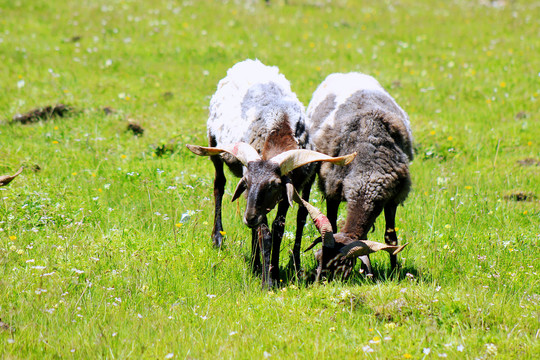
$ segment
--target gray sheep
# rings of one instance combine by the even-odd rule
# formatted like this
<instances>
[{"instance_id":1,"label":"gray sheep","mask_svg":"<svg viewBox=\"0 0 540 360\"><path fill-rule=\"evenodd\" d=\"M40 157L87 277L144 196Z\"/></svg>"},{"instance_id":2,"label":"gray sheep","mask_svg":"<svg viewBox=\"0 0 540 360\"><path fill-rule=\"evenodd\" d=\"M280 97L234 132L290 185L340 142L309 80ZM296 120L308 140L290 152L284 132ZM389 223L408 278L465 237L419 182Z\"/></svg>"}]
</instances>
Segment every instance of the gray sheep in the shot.
<instances>
[{"instance_id":1,"label":"gray sheep","mask_svg":"<svg viewBox=\"0 0 540 360\"><path fill-rule=\"evenodd\" d=\"M403 110L373 77L359 73L336 73L328 76L315 91L307 111L308 121L312 122L311 131L316 150L333 157L357 151L358 155L348 167L337 167L330 164L322 164L319 173L319 186L326 198L328 218L335 232L337 232L337 217L339 205L343 201L347 201L347 217L344 226L335 237L337 242L348 242L367 239L368 232L374 225L376 218L384 210L386 224L385 243L397 247L398 241L395 229L395 218L397 206L407 198L411 185L409 163L413 158L412 135L408 116ZM337 253L336 249L323 252L322 264L325 269ZM368 255L361 257L368 275L373 275ZM397 256L391 252L390 257L392 269L397 267ZM349 258L349 267L354 266L354 262Z\"/></svg>"}]
</instances>

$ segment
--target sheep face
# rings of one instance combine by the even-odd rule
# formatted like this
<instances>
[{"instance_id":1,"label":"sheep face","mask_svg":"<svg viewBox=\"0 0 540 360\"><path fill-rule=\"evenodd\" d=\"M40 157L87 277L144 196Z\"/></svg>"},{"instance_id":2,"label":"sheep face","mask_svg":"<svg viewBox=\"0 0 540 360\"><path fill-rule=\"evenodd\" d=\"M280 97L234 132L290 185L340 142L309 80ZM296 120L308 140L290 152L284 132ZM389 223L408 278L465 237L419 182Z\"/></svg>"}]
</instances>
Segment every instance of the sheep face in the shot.
<instances>
[{"instance_id":1,"label":"sheep face","mask_svg":"<svg viewBox=\"0 0 540 360\"><path fill-rule=\"evenodd\" d=\"M247 204L243 219L245 224L251 228L255 228L263 222L267 213L271 211L283 198L285 187L287 180L281 177L279 165L275 163L261 160L248 163L247 171L237 187L233 199L235 199L244 191L246 191L247 197Z\"/></svg>"}]
</instances>

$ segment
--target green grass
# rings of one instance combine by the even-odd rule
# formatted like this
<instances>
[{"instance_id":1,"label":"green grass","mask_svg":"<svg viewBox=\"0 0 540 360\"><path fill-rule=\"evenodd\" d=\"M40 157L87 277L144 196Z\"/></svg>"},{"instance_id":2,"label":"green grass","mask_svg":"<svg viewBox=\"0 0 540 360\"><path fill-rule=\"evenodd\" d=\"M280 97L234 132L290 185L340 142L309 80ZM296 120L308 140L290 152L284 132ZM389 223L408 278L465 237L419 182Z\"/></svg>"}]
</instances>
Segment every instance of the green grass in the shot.
<instances>
[{"instance_id":1,"label":"green grass","mask_svg":"<svg viewBox=\"0 0 540 360\"><path fill-rule=\"evenodd\" d=\"M533 359L539 357L539 303L540 177L538 165L523 166L518 161L530 158L540 162L540 57L540 7L532 1L509 1L501 8L482 5L488 1L327 1L305 0L274 1L269 8L260 1L207 1L33 1L3 2L0 11L0 175L12 174L23 163L28 168L8 186L0 188L0 317L10 328L0 330L0 359L89 358L346 358L467 358ZM348 281L319 284L289 281L273 291L261 291L260 279L251 274L248 265L250 231L240 221L244 203L229 204L236 180L229 176L224 208L225 248L218 251L211 246L213 168L209 160L192 155L183 147L187 143L206 144L207 105L218 81L234 63L252 57L280 67L305 106L316 87L330 72L360 71L374 75L410 115L415 139L416 157L411 166L414 188L404 206L398 209L397 224L400 241L411 243L400 256L402 267L397 275L390 274L387 254L372 256L378 278L372 282L357 275ZM71 116L28 125L9 124L9 119L34 107L65 102L78 110ZM137 120L146 130L139 139L125 131L128 119ZM282 247L282 266L286 265L293 240L287 237ZM318 234L311 223L306 227L303 248ZM384 225L380 218L370 239L382 241ZM307 271L316 265L311 252L301 257ZM323 197L315 190L312 203L324 209ZM172 152L156 157L156 148L168 144ZM512 200L518 191L531 195L527 201ZM286 231L294 231L294 216L289 217ZM116 110L112 115L104 115L106 105Z\"/></svg>"}]
</instances>

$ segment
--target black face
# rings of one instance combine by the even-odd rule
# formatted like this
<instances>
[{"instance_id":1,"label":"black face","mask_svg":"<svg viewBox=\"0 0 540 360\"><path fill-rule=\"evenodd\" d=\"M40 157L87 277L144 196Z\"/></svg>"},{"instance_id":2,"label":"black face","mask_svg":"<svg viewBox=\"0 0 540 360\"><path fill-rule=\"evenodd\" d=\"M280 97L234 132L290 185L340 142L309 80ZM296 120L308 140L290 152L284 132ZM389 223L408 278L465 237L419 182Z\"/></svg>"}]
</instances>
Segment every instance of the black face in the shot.
<instances>
[{"instance_id":1,"label":"black face","mask_svg":"<svg viewBox=\"0 0 540 360\"><path fill-rule=\"evenodd\" d=\"M244 221L246 225L252 228L257 227L264 219L267 213L271 211L282 198L284 190L284 184L281 178L279 166L277 164L266 161L256 161L248 163L248 170L246 175L247 203L244 217Z\"/></svg>"}]
</instances>

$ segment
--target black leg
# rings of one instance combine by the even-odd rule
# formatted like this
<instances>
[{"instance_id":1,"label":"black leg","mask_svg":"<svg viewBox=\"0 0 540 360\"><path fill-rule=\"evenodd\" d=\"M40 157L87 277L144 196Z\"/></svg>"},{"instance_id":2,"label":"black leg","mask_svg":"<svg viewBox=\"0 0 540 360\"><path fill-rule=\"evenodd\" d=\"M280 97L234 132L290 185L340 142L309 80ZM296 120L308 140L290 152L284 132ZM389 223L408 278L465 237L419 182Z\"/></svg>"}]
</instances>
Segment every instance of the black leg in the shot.
<instances>
[{"instance_id":1,"label":"black leg","mask_svg":"<svg viewBox=\"0 0 540 360\"><path fill-rule=\"evenodd\" d=\"M339 207L341 200L339 199L332 199L328 198L326 199L327 205L327 216L332 226L334 234L338 232L337 225L337 219Z\"/></svg>"},{"instance_id":2,"label":"black leg","mask_svg":"<svg viewBox=\"0 0 540 360\"><path fill-rule=\"evenodd\" d=\"M284 231L286 216L289 208L289 204L285 199L279 203L276 216L272 225L272 245L271 268L271 275L273 280L275 281L275 285L279 284L279 265L280 249Z\"/></svg>"},{"instance_id":3,"label":"black leg","mask_svg":"<svg viewBox=\"0 0 540 360\"><path fill-rule=\"evenodd\" d=\"M303 206L299 206L297 217L297 226L295 240L292 257L292 265L296 274L299 274L301 267L300 258L301 244L304 227L306 223L306 220L308 213L307 209ZM307 202L309 202L311 188L313 181L304 186L302 194L302 199Z\"/></svg>"},{"instance_id":4,"label":"black leg","mask_svg":"<svg viewBox=\"0 0 540 360\"><path fill-rule=\"evenodd\" d=\"M395 229L395 217L397 208L397 204L392 203L388 203L384 208L384 212L386 225L385 236L385 240L386 244L391 245L398 245L398 241L397 236ZM397 255L390 254L390 258L391 266L392 271L396 269L397 265Z\"/></svg>"},{"instance_id":5,"label":"black leg","mask_svg":"<svg viewBox=\"0 0 540 360\"><path fill-rule=\"evenodd\" d=\"M251 260L251 267L254 274L259 274L261 273L261 269L260 248L258 234L258 229L256 228L252 228L252 237Z\"/></svg>"},{"instance_id":6,"label":"black leg","mask_svg":"<svg viewBox=\"0 0 540 360\"><path fill-rule=\"evenodd\" d=\"M262 251L262 287L268 289L272 288L272 280L270 274L270 264L272 241L272 235L268 226L266 218L265 220L257 229L258 233L258 237L259 245Z\"/></svg>"},{"instance_id":7,"label":"black leg","mask_svg":"<svg viewBox=\"0 0 540 360\"><path fill-rule=\"evenodd\" d=\"M223 161L220 156L210 156L211 159L214 165L215 169L214 192L215 207L215 211L214 224L212 234L212 238L214 246L218 247L222 246L223 237L222 233L223 231L221 210L222 206L222 200L226 183L226 179L223 170Z\"/></svg>"}]
</instances>

